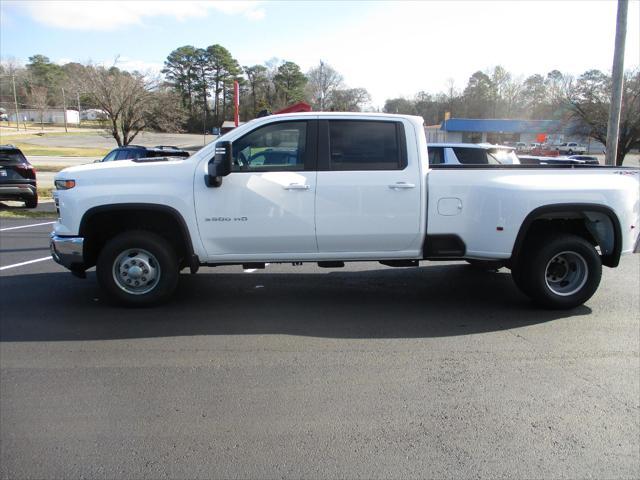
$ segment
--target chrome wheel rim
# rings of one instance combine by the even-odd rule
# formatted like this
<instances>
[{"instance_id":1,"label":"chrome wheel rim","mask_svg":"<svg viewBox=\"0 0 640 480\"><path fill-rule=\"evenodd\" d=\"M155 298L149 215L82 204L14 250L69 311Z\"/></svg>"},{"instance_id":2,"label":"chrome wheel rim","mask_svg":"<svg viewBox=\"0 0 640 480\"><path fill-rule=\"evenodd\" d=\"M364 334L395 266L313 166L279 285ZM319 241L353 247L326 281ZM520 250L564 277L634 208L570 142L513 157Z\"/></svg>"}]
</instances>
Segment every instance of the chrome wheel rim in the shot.
<instances>
[{"instance_id":1,"label":"chrome wheel rim","mask_svg":"<svg viewBox=\"0 0 640 480\"><path fill-rule=\"evenodd\" d=\"M146 250L133 248L124 251L118 256L114 262L112 271L114 280L117 286L128 294L137 295L143 295L153 290L160 280L161 272L159 263L155 256Z\"/></svg>"},{"instance_id":2,"label":"chrome wheel rim","mask_svg":"<svg viewBox=\"0 0 640 480\"><path fill-rule=\"evenodd\" d=\"M569 296L574 294L584 287L587 281L589 272L587 263L583 256L575 252L569 251L565 251L555 255L547 264L545 271L545 279L547 287L555 294L561 296Z\"/></svg>"}]
</instances>

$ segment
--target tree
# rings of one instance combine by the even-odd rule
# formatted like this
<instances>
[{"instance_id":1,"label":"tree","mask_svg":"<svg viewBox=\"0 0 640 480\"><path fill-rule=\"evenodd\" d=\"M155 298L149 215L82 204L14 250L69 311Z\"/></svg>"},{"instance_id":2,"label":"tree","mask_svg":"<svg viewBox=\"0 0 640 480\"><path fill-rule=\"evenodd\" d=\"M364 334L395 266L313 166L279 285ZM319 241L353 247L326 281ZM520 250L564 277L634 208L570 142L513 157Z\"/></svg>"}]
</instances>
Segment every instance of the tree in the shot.
<instances>
[{"instance_id":1,"label":"tree","mask_svg":"<svg viewBox=\"0 0 640 480\"><path fill-rule=\"evenodd\" d=\"M201 106L203 114L206 118L208 111L208 98L209 78L211 71L211 66L209 60L209 53L204 49L198 48L195 53L194 61L195 67L195 77L194 84L195 96L198 100Z\"/></svg>"},{"instance_id":2,"label":"tree","mask_svg":"<svg viewBox=\"0 0 640 480\"><path fill-rule=\"evenodd\" d=\"M547 99L547 95L544 78L541 74L536 74L527 78L524 82L521 94L524 106L528 110L530 118L540 118L544 117L545 103Z\"/></svg>"},{"instance_id":3,"label":"tree","mask_svg":"<svg viewBox=\"0 0 640 480\"><path fill-rule=\"evenodd\" d=\"M152 130L162 132L180 132L184 131L184 126L188 118L188 113L182 102L181 95L177 92L169 90L167 88L152 92L152 96L149 109L146 118L145 127Z\"/></svg>"},{"instance_id":4,"label":"tree","mask_svg":"<svg viewBox=\"0 0 640 480\"><path fill-rule=\"evenodd\" d=\"M349 89L336 89L332 91L331 97L330 110L335 111L339 111L356 112L361 111L364 106L371 101L370 95L366 89L362 88L353 88Z\"/></svg>"},{"instance_id":5,"label":"tree","mask_svg":"<svg viewBox=\"0 0 640 480\"><path fill-rule=\"evenodd\" d=\"M46 86L32 85L30 89L29 102L33 107L39 111L41 127L42 130L43 128L44 113L47 107L48 90Z\"/></svg>"},{"instance_id":6,"label":"tree","mask_svg":"<svg viewBox=\"0 0 640 480\"><path fill-rule=\"evenodd\" d=\"M494 69L490 77L491 81L492 107L492 118L498 118L502 116L505 94L512 76L502 67L498 65Z\"/></svg>"},{"instance_id":7,"label":"tree","mask_svg":"<svg viewBox=\"0 0 640 480\"><path fill-rule=\"evenodd\" d=\"M336 71L333 67L321 61L319 66L315 67L308 71L307 76L308 80L307 87L309 97L315 110L324 111L327 107L333 103L332 96L335 91L342 87L343 79L342 75Z\"/></svg>"},{"instance_id":8,"label":"tree","mask_svg":"<svg viewBox=\"0 0 640 480\"><path fill-rule=\"evenodd\" d=\"M446 94L439 94L435 96L431 94L422 91L415 95L414 103L416 114L423 117L427 125L432 125L443 120L448 107L448 98Z\"/></svg>"},{"instance_id":9,"label":"tree","mask_svg":"<svg viewBox=\"0 0 640 480\"><path fill-rule=\"evenodd\" d=\"M259 101L263 106L266 101L268 85L269 84L268 71L267 67L260 65L256 65L252 66L244 66L245 75L247 76L249 91L252 101L252 107L251 111L253 116L257 115L259 108Z\"/></svg>"},{"instance_id":10,"label":"tree","mask_svg":"<svg viewBox=\"0 0 640 480\"><path fill-rule=\"evenodd\" d=\"M221 96L223 101L223 119L226 112L226 101L225 88L228 88L229 82L240 75L242 71L237 61L232 56L228 50L220 45L216 44L206 48L206 61L208 65L208 79L210 84L213 88L214 96L214 110L216 125L220 120L219 109Z\"/></svg>"},{"instance_id":11,"label":"tree","mask_svg":"<svg viewBox=\"0 0 640 480\"><path fill-rule=\"evenodd\" d=\"M109 126L107 129L114 138L119 146L127 146L146 126L153 107L153 96L151 90L154 85L153 81L136 72L132 73L121 71L115 66L108 69L101 66L90 66L85 69L84 82L84 90L88 92L96 105L107 113Z\"/></svg>"},{"instance_id":12,"label":"tree","mask_svg":"<svg viewBox=\"0 0 640 480\"><path fill-rule=\"evenodd\" d=\"M463 93L465 103L467 110L466 115L473 118L485 118L489 116L490 108L492 101L492 92L494 88L489 76L481 71L477 71L470 77L467 85Z\"/></svg>"},{"instance_id":13,"label":"tree","mask_svg":"<svg viewBox=\"0 0 640 480\"><path fill-rule=\"evenodd\" d=\"M280 97L281 106L285 106L292 103L305 100L304 88L308 80L301 71L299 66L295 62L286 61L277 68L277 72L274 78L274 82L276 91L276 95Z\"/></svg>"},{"instance_id":14,"label":"tree","mask_svg":"<svg viewBox=\"0 0 640 480\"><path fill-rule=\"evenodd\" d=\"M503 90L504 112L505 118L512 118L521 111L522 99L522 82L517 79L510 78L504 86Z\"/></svg>"},{"instance_id":15,"label":"tree","mask_svg":"<svg viewBox=\"0 0 640 480\"><path fill-rule=\"evenodd\" d=\"M403 98L395 98L386 100L383 110L386 113L416 115L417 113L414 102L410 100Z\"/></svg>"},{"instance_id":16,"label":"tree","mask_svg":"<svg viewBox=\"0 0 640 480\"><path fill-rule=\"evenodd\" d=\"M197 68L198 52L195 47L189 45L178 48L170 53L165 61L164 68L162 71L168 81L181 96L183 106L187 107L189 112L193 112L194 89L197 82Z\"/></svg>"},{"instance_id":17,"label":"tree","mask_svg":"<svg viewBox=\"0 0 640 480\"><path fill-rule=\"evenodd\" d=\"M611 95L611 77L598 70L589 70L581 75L574 84L567 86L564 97L565 104L571 113L572 118L577 121L577 128L587 132L590 136L606 145L609 107ZM625 72L616 165L622 165L626 154L636 145L640 143L640 82L640 70Z\"/></svg>"},{"instance_id":18,"label":"tree","mask_svg":"<svg viewBox=\"0 0 640 480\"><path fill-rule=\"evenodd\" d=\"M47 103L51 105L61 104L61 92L60 88L65 80L65 74L61 66L51 62L49 58L43 55L38 54L29 57L29 62L26 67L29 78L29 83L34 86L47 88Z\"/></svg>"}]
</instances>

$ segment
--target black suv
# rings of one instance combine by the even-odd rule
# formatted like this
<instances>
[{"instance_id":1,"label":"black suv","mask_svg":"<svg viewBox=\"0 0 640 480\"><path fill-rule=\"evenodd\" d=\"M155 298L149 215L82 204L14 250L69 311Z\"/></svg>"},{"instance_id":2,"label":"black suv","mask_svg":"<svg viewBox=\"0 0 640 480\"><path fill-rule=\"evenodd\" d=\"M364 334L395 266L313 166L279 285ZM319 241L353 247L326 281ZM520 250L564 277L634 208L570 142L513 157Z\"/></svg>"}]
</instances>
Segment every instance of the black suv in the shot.
<instances>
[{"instance_id":1,"label":"black suv","mask_svg":"<svg viewBox=\"0 0 640 480\"><path fill-rule=\"evenodd\" d=\"M173 157L187 158L191 155L186 151L174 146L162 146L148 147L133 145L123 147L120 147L113 150L103 158L100 162L105 162L119 160L134 160L144 158Z\"/></svg>"},{"instance_id":2,"label":"black suv","mask_svg":"<svg viewBox=\"0 0 640 480\"><path fill-rule=\"evenodd\" d=\"M38 204L38 198L36 182L36 174L35 170L22 153L19 148L12 145L0 145L0 200L13 200L24 201L27 208L36 208Z\"/></svg>"}]
</instances>

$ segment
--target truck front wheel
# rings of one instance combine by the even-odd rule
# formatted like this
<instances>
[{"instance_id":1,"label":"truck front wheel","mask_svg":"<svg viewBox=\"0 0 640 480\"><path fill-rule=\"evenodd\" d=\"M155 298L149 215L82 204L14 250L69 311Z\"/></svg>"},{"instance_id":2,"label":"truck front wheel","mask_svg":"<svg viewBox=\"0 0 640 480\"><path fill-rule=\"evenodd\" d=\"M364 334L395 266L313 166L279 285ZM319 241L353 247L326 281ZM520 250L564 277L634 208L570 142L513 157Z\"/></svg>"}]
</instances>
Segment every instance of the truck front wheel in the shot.
<instances>
[{"instance_id":1,"label":"truck front wheel","mask_svg":"<svg viewBox=\"0 0 640 480\"><path fill-rule=\"evenodd\" d=\"M534 244L529 244L531 248L537 248L521 261L521 269L517 274L521 276L520 281L524 286L523 291L537 303L547 308L556 309L568 309L577 307L590 299L597 289L601 280L602 266L600 257L593 245L583 238L575 235L567 234L540 237Z\"/></svg>"},{"instance_id":2,"label":"truck front wheel","mask_svg":"<svg viewBox=\"0 0 640 480\"><path fill-rule=\"evenodd\" d=\"M144 231L128 231L120 234L107 242L99 254L96 266L97 279L112 301L129 306L151 306L167 300L174 291L177 285L179 271L177 258L174 250L168 241L155 233Z\"/></svg>"}]
</instances>

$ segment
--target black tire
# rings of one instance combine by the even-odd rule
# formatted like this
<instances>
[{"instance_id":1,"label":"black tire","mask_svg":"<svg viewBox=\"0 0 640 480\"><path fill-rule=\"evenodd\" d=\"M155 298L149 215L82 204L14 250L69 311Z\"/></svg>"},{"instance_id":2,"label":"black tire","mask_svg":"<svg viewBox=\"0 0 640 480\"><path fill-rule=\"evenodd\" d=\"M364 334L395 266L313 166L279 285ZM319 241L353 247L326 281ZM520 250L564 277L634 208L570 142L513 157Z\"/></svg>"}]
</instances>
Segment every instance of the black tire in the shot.
<instances>
[{"instance_id":1,"label":"black tire","mask_svg":"<svg viewBox=\"0 0 640 480\"><path fill-rule=\"evenodd\" d=\"M25 207L30 209L32 208L36 208L38 205L38 197L36 194L34 197L23 200L25 201Z\"/></svg>"},{"instance_id":2,"label":"black tire","mask_svg":"<svg viewBox=\"0 0 640 480\"><path fill-rule=\"evenodd\" d=\"M176 288L179 274L178 261L174 250L169 242L162 237L154 233L140 230L124 232L107 242L99 254L96 265L96 271L98 282L107 294L110 300L125 306L140 307L156 305L168 300Z\"/></svg>"},{"instance_id":3,"label":"black tire","mask_svg":"<svg viewBox=\"0 0 640 480\"><path fill-rule=\"evenodd\" d=\"M601 280L602 266L600 257L593 245L583 238L573 234L559 234L550 236L539 237L539 241L529 243L530 253L521 260L520 268L516 268L514 279L524 293L531 297L536 303L546 308L555 309L570 309L581 305L591 298L597 289Z\"/></svg>"},{"instance_id":4,"label":"black tire","mask_svg":"<svg viewBox=\"0 0 640 480\"><path fill-rule=\"evenodd\" d=\"M504 266L504 262L492 260L486 260L464 259L468 264L475 269L480 270L490 271L494 271L498 270Z\"/></svg>"}]
</instances>

